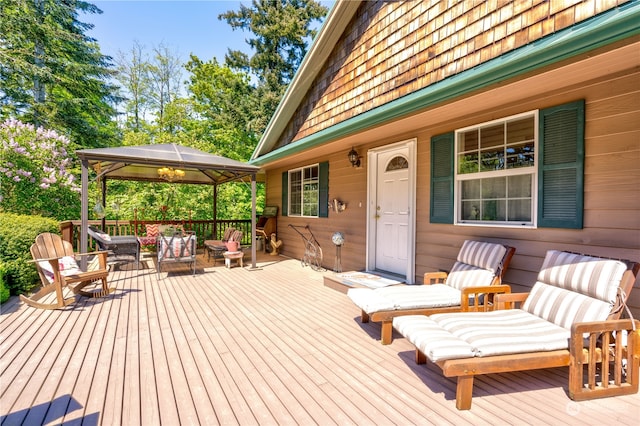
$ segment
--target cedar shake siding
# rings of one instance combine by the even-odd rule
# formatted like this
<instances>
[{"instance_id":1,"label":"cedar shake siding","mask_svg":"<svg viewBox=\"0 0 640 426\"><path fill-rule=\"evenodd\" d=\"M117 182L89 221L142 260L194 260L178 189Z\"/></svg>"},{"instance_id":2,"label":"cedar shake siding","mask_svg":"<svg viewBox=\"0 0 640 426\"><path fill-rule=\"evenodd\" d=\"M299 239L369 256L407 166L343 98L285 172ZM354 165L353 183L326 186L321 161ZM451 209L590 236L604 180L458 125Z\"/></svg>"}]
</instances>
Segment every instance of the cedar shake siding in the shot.
<instances>
[{"instance_id":1,"label":"cedar shake siding","mask_svg":"<svg viewBox=\"0 0 640 426\"><path fill-rule=\"evenodd\" d=\"M277 147L283 146L433 84L589 18L625 1L588 1L584 2L535 0L502 1L467 0L463 1L417 1L399 2L371 1L363 2L327 61L278 142Z\"/></svg>"}]
</instances>

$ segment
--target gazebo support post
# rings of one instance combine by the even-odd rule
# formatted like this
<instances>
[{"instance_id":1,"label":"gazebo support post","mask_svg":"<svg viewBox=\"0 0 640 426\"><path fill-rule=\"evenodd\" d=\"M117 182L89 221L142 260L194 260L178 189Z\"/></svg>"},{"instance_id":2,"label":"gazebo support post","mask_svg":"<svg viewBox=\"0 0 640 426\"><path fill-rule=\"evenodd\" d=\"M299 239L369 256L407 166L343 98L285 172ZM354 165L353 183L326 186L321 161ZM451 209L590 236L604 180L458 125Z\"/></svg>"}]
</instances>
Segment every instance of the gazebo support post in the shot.
<instances>
[{"instance_id":1,"label":"gazebo support post","mask_svg":"<svg viewBox=\"0 0 640 426\"><path fill-rule=\"evenodd\" d=\"M84 159L81 162L81 221L80 244L80 253L87 253L88 249L88 211L89 207L88 196L88 160ZM87 256L81 256L81 268L84 270L87 264Z\"/></svg>"},{"instance_id":2,"label":"gazebo support post","mask_svg":"<svg viewBox=\"0 0 640 426\"><path fill-rule=\"evenodd\" d=\"M101 200L102 206L106 211L106 195L107 189L106 176L104 176L100 179L101 181ZM106 227L106 212L105 210L105 214L101 219L101 228L103 232L107 232Z\"/></svg>"},{"instance_id":3,"label":"gazebo support post","mask_svg":"<svg viewBox=\"0 0 640 426\"><path fill-rule=\"evenodd\" d=\"M214 183L213 188L213 227L211 239L216 240L218 239L217 230L217 203L218 189L218 185Z\"/></svg>"},{"instance_id":4,"label":"gazebo support post","mask_svg":"<svg viewBox=\"0 0 640 426\"><path fill-rule=\"evenodd\" d=\"M256 231L256 175L254 172L251 176L251 192L252 204L251 227L251 244L252 264L251 268L254 269L256 268L256 237L255 239Z\"/></svg>"}]
</instances>

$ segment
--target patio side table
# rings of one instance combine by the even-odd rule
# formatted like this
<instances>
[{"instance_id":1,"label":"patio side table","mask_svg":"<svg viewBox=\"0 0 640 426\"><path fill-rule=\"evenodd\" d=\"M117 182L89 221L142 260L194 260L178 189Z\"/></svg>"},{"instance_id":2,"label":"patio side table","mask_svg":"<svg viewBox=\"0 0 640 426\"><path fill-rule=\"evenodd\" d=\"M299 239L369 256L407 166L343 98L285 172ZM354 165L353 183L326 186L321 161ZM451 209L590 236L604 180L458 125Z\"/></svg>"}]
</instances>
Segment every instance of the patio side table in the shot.
<instances>
[{"instance_id":1,"label":"patio side table","mask_svg":"<svg viewBox=\"0 0 640 426\"><path fill-rule=\"evenodd\" d=\"M231 265L232 261L236 261L239 266L243 268L243 260L244 254L242 251L232 252L228 252L228 251L223 253L223 254L225 261L225 265L227 268L231 268Z\"/></svg>"}]
</instances>

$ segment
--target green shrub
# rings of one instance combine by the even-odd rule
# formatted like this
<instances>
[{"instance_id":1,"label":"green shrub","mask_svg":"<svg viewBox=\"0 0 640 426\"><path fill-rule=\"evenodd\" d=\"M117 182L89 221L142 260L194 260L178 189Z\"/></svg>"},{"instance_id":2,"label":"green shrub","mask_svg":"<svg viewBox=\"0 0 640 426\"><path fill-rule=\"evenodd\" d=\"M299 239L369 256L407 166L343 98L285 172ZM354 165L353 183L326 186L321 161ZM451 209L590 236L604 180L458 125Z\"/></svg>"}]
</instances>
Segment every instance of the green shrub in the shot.
<instances>
[{"instance_id":1,"label":"green shrub","mask_svg":"<svg viewBox=\"0 0 640 426\"><path fill-rule=\"evenodd\" d=\"M40 285L40 281L35 266L31 261L30 247L38 234L45 232L59 233L59 226L56 220L39 216L31 216L6 213L0 213L0 262L4 264L4 284L12 296L25 293Z\"/></svg>"},{"instance_id":2,"label":"green shrub","mask_svg":"<svg viewBox=\"0 0 640 426\"><path fill-rule=\"evenodd\" d=\"M4 263L0 260L0 304L6 302L9 298L10 297L10 293L5 281L4 277L5 275L4 271L5 269Z\"/></svg>"}]
</instances>

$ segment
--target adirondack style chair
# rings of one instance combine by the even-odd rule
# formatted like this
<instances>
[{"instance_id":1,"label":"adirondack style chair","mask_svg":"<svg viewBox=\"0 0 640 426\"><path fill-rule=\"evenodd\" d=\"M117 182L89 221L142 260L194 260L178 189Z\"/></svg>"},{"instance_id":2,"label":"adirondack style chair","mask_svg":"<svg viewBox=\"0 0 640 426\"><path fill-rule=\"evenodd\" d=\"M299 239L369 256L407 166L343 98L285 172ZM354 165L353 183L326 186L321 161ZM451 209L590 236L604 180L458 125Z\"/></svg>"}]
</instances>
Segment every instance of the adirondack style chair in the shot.
<instances>
[{"instance_id":1,"label":"adirondack style chair","mask_svg":"<svg viewBox=\"0 0 640 426\"><path fill-rule=\"evenodd\" d=\"M474 375L569 366L569 396L575 401L610 396L637 393L640 358L640 321L631 319L619 319L640 269L640 265L635 262L615 260L551 250L547 254L531 292L526 294L509 294L496 296L496 306L503 309L486 312L470 312L439 314L428 316L407 316L395 318L392 325L416 347L416 363L425 363L428 359L440 367L446 377L457 377L456 407L461 410L471 409ZM520 309L514 309L515 303L521 303Z\"/></svg>"},{"instance_id":2,"label":"adirondack style chair","mask_svg":"<svg viewBox=\"0 0 640 426\"><path fill-rule=\"evenodd\" d=\"M23 302L32 307L44 309L55 309L64 307L76 301L75 297L65 298L63 292L64 287L69 286L74 293L89 297L104 297L116 289L108 287L107 279L108 275L107 260L107 251L101 251L83 254L74 253L71 243L63 240L58 234L44 233L37 236L35 241L30 250L43 285L41 289L30 296L23 295L19 296ZM93 256L86 271L81 270L76 260L80 256ZM102 283L102 289L98 291L83 291L84 287L99 279ZM54 302L44 302L40 300L54 292L57 295Z\"/></svg>"},{"instance_id":3,"label":"adirondack style chair","mask_svg":"<svg viewBox=\"0 0 640 426\"><path fill-rule=\"evenodd\" d=\"M427 272L424 276L424 285L397 285L375 289L363 288L353 288L348 290L347 295L361 310L361 320L363 324L370 321L381 322L381 343L385 345L392 342L393 329L392 322L394 317L408 315L428 315L438 313L468 311L488 310L493 299L491 295L510 292L510 286L499 285L515 251L514 248L498 244L468 240L463 243L454 265L450 272Z\"/></svg>"}]
</instances>

